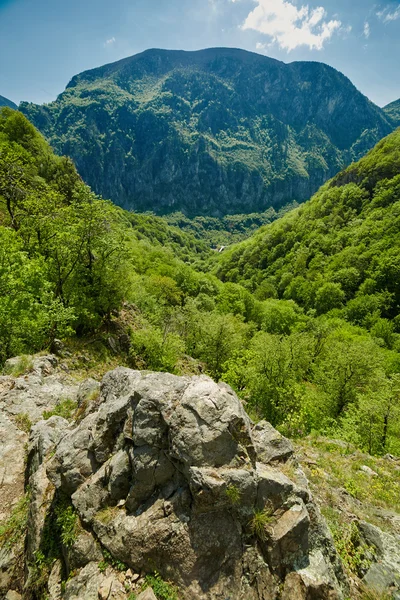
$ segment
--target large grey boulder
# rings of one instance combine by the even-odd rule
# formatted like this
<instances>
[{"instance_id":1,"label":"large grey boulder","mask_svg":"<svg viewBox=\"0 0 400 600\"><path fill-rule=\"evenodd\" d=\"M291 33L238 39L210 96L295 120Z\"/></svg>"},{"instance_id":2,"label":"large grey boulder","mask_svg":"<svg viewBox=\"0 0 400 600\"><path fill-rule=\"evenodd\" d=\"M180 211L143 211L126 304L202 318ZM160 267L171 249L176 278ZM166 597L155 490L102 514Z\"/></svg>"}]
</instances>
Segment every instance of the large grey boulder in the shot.
<instances>
[{"instance_id":1,"label":"large grey boulder","mask_svg":"<svg viewBox=\"0 0 400 600\"><path fill-rule=\"evenodd\" d=\"M93 538L97 539L119 564L124 563L135 573L158 572L179 587L181 598L187 600L211 600L228 597L232 600L262 600L278 598L282 587L287 596L294 585L305 590L308 598L342 599L346 591L346 581L331 538L312 500L304 478L293 481L279 469L293 454L292 445L267 423L253 425L233 391L224 384L217 384L206 376L178 377L164 373L145 373L119 367L104 377L94 411L89 411L80 423L63 432L53 455L44 462L48 477L57 493L69 497L89 537L85 541L93 552ZM93 562L78 561L75 568L84 567L68 583L63 597L72 600L84 592L81 598L94 598L100 587L105 595L107 586Z\"/></svg>"}]
</instances>

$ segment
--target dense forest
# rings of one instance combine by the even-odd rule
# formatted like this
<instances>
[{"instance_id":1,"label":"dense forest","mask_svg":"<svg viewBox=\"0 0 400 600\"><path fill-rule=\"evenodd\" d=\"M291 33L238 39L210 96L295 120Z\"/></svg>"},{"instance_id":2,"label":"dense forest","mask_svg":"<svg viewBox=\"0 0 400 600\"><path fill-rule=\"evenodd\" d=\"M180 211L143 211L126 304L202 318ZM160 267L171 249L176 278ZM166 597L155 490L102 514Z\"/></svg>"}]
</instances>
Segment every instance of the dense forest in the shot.
<instances>
[{"instance_id":1,"label":"dense forest","mask_svg":"<svg viewBox=\"0 0 400 600\"><path fill-rule=\"evenodd\" d=\"M400 218L400 131L384 139L371 153L326 184L311 201L261 229L249 239L218 254L210 250L208 244L154 216L129 213L94 195L78 176L70 159L55 156L41 136L22 114L5 107L0 114L0 362L11 356L50 348L54 339L108 339L109 332L122 331L125 342L115 349L122 362L136 368L185 373L205 372L234 386L254 418L265 418L287 435L300 438L315 430L347 440L372 453L399 453L400 379L399 261L398 254Z\"/></svg>"}]
</instances>

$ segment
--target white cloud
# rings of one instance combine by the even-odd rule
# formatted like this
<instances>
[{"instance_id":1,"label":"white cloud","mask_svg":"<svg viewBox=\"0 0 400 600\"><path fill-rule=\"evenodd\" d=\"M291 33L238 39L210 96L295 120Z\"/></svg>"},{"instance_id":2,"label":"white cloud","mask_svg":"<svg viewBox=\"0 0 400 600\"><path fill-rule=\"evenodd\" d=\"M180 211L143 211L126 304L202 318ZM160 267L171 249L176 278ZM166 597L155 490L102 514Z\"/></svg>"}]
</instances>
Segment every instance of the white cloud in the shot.
<instances>
[{"instance_id":1,"label":"white cloud","mask_svg":"<svg viewBox=\"0 0 400 600\"><path fill-rule=\"evenodd\" d=\"M111 37L113 38L107 39L104 43L104 47L108 47L113 45L116 41L115 37Z\"/></svg>"},{"instance_id":2,"label":"white cloud","mask_svg":"<svg viewBox=\"0 0 400 600\"><path fill-rule=\"evenodd\" d=\"M364 23L364 28L363 33L366 39L368 39L370 36L371 31L370 24L367 22Z\"/></svg>"},{"instance_id":3,"label":"white cloud","mask_svg":"<svg viewBox=\"0 0 400 600\"><path fill-rule=\"evenodd\" d=\"M297 7L292 1L284 0L256 0L257 6L249 13L241 28L245 30L254 30L268 36L283 49L290 51L300 46L307 46L311 49L321 50L325 42L331 38L335 31L341 29L341 21L334 19L328 21L326 10L321 6L311 10L307 4Z\"/></svg>"},{"instance_id":4,"label":"white cloud","mask_svg":"<svg viewBox=\"0 0 400 600\"><path fill-rule=\"evenodd\" d=\"M377 17L385 24L396 20L400 18L400 6L399 6L395 9L391 8L391 6L386 6L385 8L380 11L376 12Z\"/></svg>"}]
</instances>

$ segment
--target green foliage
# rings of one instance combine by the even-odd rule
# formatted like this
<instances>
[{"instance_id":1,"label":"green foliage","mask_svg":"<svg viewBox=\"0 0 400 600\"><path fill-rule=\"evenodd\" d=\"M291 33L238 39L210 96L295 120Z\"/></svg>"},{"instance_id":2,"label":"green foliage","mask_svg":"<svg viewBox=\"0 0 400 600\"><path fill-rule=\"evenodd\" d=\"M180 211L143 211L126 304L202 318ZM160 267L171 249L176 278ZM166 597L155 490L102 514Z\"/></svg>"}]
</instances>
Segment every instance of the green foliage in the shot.
<instances>
[{"instance_id":1,"label":"green foliage","mask_svg":"<svg viewBox=\"0 0 400 600\"><path fill-rule=\"evenodd\" d=\"M103 555L103 559L98 565L98 567L101 572L105 572L108 566L110 566L114 569L118 571L126 571L128 567L125 563L114 558L110 552L105 548L103 546L102 551Z\"/></svg>"},{"instance_id":2,"label":"green foliage","mask_svg":"<svg viewBox=\"0 0 400 600\"><path fill-rule=\"evenodd\" d=\"M150 587L153 589L154 593L158 600L178 600L177 592L175 588L171 584L167 582L162 579L159 573L155 572L154 574L150 574L146 575L145 579L145 583L144 590L146 587Z\"/></svg>"},{"instance_id":3,"label":"green foliage","mask_svg":"<svg viewBox=\"0 0 400 600\"><path fill-rule=\"evenodd\" d=\"M355 522L347 523L340 522L336 515L333 520L330 512L328 516L328 520L334 539L336 548L346 567L352 573L361 576L368 570L371 564L371 558L372 549L361 542L359 531Z\"/></svg>"},{"instance_id":4,"label":"green foliage","mask_svg":"<svg viewBox=\"0 0 400 600\"><path fill-rule=\"evenodd\" d=\"M268 526L272 520L272 516L270 512L265 508L263 510L255 509L252 517L249 524L251 532L254 535L261 541L265 541L268 537Z\"/></svg>"},{"instance_id":5,"label":"green foliage","mask_svg":"<svg viewBox=\"0 0 400 600\"><path fill-rule=\"evenodd\" d=\"M228 499L232 505L236 505L240 502L241 494L241 493L238 487L233 484L232 484L227 487L226 491L226 495Z\"/></svg>"},{"instance_id":6,"label":"green foliage","mask_svg":"<svg viewBox=\"0 0 400 600\"><path fill-rule=\"evenodd\" d=\"M72 546L77 536L78 521L78 517L73 507L65 502L59 504L55 510L57 527L59 526L61 542L66 547Z\"/></svg>"},{"instance_id":7,"label":"green foliage","mask_svg":"<svg viewBox=\"0 0 400 600\"><path fill-rule=\"evenodd\" d=\"M27 528L29 504L30 496L28 491L17 503L10 515L6 520L0 523L0 548L7 548L9 549L22 541L25 537Z\"/></svg>"},{"instance_id":8,"label":"green foliage","mask_svg":"<svg viewBox=\"0 0 400 600\"><path fill-rule=\"evenodd\" d=\"M77 409L77 403L69 399L66 399L59 402L52 410L43 412L42 418L46 420L53 416L59 416L65 419L70 420L74 415Z\"/></svg>"}]
</instances>

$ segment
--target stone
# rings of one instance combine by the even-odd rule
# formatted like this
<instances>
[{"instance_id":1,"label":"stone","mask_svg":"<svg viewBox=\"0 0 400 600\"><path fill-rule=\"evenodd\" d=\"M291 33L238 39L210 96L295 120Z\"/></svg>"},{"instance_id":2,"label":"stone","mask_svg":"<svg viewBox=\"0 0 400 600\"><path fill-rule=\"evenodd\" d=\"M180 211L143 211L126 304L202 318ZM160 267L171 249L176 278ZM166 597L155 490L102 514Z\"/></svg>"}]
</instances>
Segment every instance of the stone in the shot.
<instances>
[{"instance_id":1,"label":"stone","mask_svg":"<svg viewBox=\"0 0 400 600\"><path fill-rule=\"evenodd\" d=\"M308 538L310 519L308 512L303 502L299 498L299 501L281 515L276 522L271 525L272 531L269 553L271 566L282 574L295 566L305 565L309 560L308 552L309 550L309 540Z\"/></svg>"},{"instance_id":2,"label":"stone","mask_svg":"<svg viewBox=\"0 0 400 600\"><path fill-rule=\"evenodd\" d=\"M378 476L378 473L377 473L369 467L366 465L362 465L359 470L365 473L370 476L374 476L372 477Z\"/></svg>"},{"instance_id":3,"label":"stone","mask_svg":"<svg viewBox=\"0 0 400 600\"><path fill-rule=\"evenodd\" d=\"M5 598L5 600L22 600L22 595L17 592L13 590L9 590L6 595Z\"/></svg>"},{"instance_id":4,"label":"stone","mask_svg":"<svg viewBox=\"0 0 400 600\"><path fill-rule=\"evenodd\" d=\"M51 514L53 499L61 495L70 499L80 521L75 540L62 551L65 572L72 573L65 585L62 600L127 600L124 584L135 583L139 590L142 576L155 571L178 588L180 600L211 600L228 597L232 600L275 600L280 587L289 590L297 583L285 580L294 568L300 575L300 584L317 593L337 593L337 600L343 600L348 588L334 546L303 479L300 487L279 470L279 464L292 456L294 448L266 422L254 427L232 389L203 375L179 377L166 373L141 372L119 367L105 375L100 387L100 395L78 422L70 423L55 417L34 424L29 443L29 465L31 493L27 558L28 565L40 547L45 519ZM270 536L266 541L257 540L249 525L255 510L271 508ZM116 573L110 565L103 574L97 566L103 560L101 547L109 552L114 560L126 565L127 573ZM55 599L58 593L59 576L55 565L49 581ZM81 389L76 395L84 401L86 391ZM99 388L89 383L88 391ZM57 373L45 377L57 377Z\"/></svg>"},{"instance_id":5,"label":"stone","mask_svg":"<svg viewBox=\"0 0 400 600\"><path fill-rule=\"evenodd\" d=\"M62 596L62 572L63 568L60 560L56 560L52 567L50 575L48 580L48 584L49 600L61 600Z\"/></svg>"},{"instance_id":6,"label":"stone","mask_svg":"<svg viewBox=\"0 0 400 600\"><path fill-rule=\"evenodd\" d=\"M142 592L137 596L137 600L157 600L157 598L154 593L153 589L149 587L150 588L148 588Z\"/></svg>"},{"instance_id":7,"label":"stone","mask_svg":"<svg viewBox=\"0 0 400 600\"><path fill-rule=\"evenodd\" d=\"M65 374L57 373L56 369L58 362L54 354L33 358L31 370L26 374L15 378L11 376L0 378L0 412L13 419L19 415L35 423L41 420L44 411L48 411L54 409L56 405L66 399L74 401L77 395L78 386L74 380ZM17 358L11 360L21 360Z\"/></svg>"},{"instance_id":8,"label":"stone","mask_svg":"<svg viewBox=\"0 0 400 600\"><path fill-rule=\"evenodd\" d=\"M82 382L79 386L77 394L77 401L78 407L83 407L84 403L88 403L92 402L97 399L100 393L100 383L90 377Z\"/></svg>"},{"instance_id":9,"label":"stone","mask_svg":"<svg viewBox=\"0 0 400 600\"><path fill-rule=\"evenodd\" d=\"M252 436L255 448L257 452L259 461L266 464L275 461L286 461L294 454L294 450L293 446L289 440L285 438L278 432L266 421L261 421L255 425L252 431Z\"/></svg>"},{"instance_id":10,"label":"stone","mask_svg":"<svg viewBox=\"0 0 400 600\"><path fill-rule=\"evenodd\" d=\"M28 469L28 473L31 475L37 470L44 460L48 452L56 446L67 429L69 425L67 420L59 416L55 415L46 420L40 421L33 426L30 433L28 447L28 457L27 461Z\"/></svg>"},{"instance_id":11,"label":"stone","mask_svg":"<svg viewBox=\"0 0 400 600\"><path fill-rule=\"evenodd\" d=\"M361 539L366 546L374 549L375 554L369 568L362 579L364 583L377 592L382 594L389 589L393 595L396 593L400 595L400 536L388 534L372 524L361 521L357 523Z\"/></svg>"}]
</instances>

